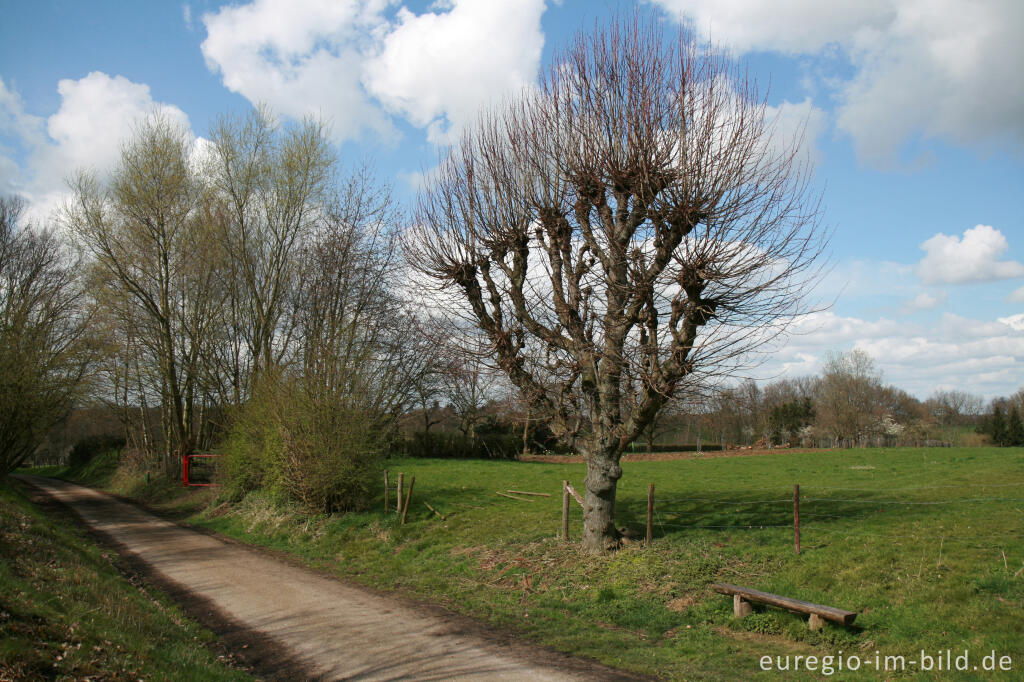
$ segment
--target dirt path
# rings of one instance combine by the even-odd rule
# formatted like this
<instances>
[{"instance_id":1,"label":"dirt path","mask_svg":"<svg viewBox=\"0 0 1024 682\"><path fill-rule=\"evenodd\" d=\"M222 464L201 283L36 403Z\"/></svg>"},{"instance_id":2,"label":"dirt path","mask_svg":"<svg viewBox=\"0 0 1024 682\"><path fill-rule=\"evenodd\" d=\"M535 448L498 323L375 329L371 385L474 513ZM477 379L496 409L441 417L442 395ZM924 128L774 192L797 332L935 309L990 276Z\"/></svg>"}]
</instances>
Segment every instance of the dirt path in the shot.
<instances>
[{"instance_id":1,"label":"dirt path","mask_svg":"<svg viewBox=\"0 0 1024 682\"><path fill-rule=\"evenodd\" d=\"M610 670L533 647L507 641L460 618L429 613L280 560L252 548L174 524L97 491L58 480L33 477L19 477L71 508L88 526L109 538L149 571L197 616L225 635L229 643L245 642L259 670L281 679L438 680L560 680L635 679Z\"/></svg>"}]
</instances>

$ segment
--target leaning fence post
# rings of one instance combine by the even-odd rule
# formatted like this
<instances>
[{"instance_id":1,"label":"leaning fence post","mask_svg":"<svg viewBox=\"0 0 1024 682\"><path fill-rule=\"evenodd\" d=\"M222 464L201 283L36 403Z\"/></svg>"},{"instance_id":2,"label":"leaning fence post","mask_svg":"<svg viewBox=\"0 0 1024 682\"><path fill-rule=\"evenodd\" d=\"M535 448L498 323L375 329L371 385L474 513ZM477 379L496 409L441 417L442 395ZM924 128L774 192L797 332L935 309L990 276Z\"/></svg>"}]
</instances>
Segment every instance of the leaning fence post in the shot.
<instances>
[{"instance_id":1,"label":"leaning fence post","mask_svg":"<svg viewBox=\"0 0 1024 682\"><path fill-rule=\"evenodd\" d=\"M562 519L562 540L568 542L569 538L569 517L570 495L568 489L568 481L563 479Z\"/></svg>"},{"instance_id":2,"label":"leaning fence post","mask_svg":"<svg viewBox=\"0 0 1024 682\"><path fill-rule=\"evenodd\" d=\"M398 475L397 489L396 504L396 513L401 514L402 510L404 481L404 473L400 472Z\"/></svg>"},{"instance_id":3,"label":"leaning fence post","mask_svg":"<svg viewBox=\"0 0 1024 682\"><path fill-rule=\"evenodd\" d=\"M401 525L405 525L406 518L408 511L409 504L413 490L414 485L415 481L415 477L413 476L410 481L409 489L406 495L405 501L402 507Z\"/></svg>"},{"instance_id":4,"label":"leaning fence post","mask_svg":"<svg viewBox=\"0 0 1024 682\"><path fill-rule=\"evenodd\" d=\"M794 534L795 550L796 554L800 554L800 531L799 508L799 484L794 484L793 502L794 516Z\"/></svg>"},{"instance_id":5,"label":"leaning fence post","mask_svg":"<svg viewBox=\"0 0 1024 682\"><path fill-rule=\"evenodd\" d=\"M647 516L646 539L646 545L651 546L653 535L653 519L654 497L654 484L652 481L649 485L648 499Z\"/></svg>"}]
</instances>

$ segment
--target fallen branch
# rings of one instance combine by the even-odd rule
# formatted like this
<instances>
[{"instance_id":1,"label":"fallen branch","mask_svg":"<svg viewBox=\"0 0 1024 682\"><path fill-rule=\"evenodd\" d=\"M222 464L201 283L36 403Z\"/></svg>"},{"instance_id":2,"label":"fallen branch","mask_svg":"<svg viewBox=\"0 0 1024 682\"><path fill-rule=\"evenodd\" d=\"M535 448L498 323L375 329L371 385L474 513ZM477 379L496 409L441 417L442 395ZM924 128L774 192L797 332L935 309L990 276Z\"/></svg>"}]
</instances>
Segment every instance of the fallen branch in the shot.
<instances>
[{"instance_id":1,"label":"fallen branch","mask_svg":"<svg viewBox=\"0 0 1024 682\"><path fill-rule=\"evenodd\" d=\"M424 502L425 506L431 511L439 517L440 517L442 521L446 521L446 517L447 516L443 515L434 508L428 503Z\"/></svg>"},{"instance_id":2,"label":"fallen branch","mask_svg":"<svg viewBox=\"0 0 1024 682\"><path fill-rule=\"evenodd\" d=\"M529 492L525 491L511 490L507 490L508 493L524 495L533 496L551 497L551 495L547 493Z\"/></svg>"},{"instance_id":3,"label":"fallen branch","mask_svg":"<svg viewBox=\"0 0 1024 682\"><path fill-rule=\"evenodd\" d=\"M500 492L496 492L497 495L511 499L520 501L524 501L532 503L536 500L526 498L518 497L504 493Z\"/></svg>"}]
</instances>

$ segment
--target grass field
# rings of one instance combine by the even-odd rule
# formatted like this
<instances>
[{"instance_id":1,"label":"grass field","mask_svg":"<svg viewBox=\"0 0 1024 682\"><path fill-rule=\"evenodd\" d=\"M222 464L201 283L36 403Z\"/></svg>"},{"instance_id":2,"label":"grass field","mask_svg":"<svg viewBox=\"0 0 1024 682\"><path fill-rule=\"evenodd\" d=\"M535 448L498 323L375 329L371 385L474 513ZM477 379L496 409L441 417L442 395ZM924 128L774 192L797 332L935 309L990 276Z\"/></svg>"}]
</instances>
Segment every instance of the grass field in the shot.
<instances>
[{"instance_id":1,"label":"grass field","mask_svg":"<svg viewBox=\"0 0 1024 682\"><path fill-rule=\"evenodd\" d=\"M44 513L30 503L17 484L0 481L0 680L246 680L252 677L230 666L209 648L215 641L213 634L191 621L164 597L136 580L131 582L116 568L116 553L98 547L75 523Z\"/></svg>"},{"instance_id":2,"label":"grass field","mask_svg":"<svg viewBox=\"0 0 1024 682\"><path fill-rule=\"evenodd\" d=\"M140 495L227 535L294 553L315 566L375 587L397 590L507 628L552 647L626 669L671 679L739 679L759 676L760 657L786 655L906 657L906 671L877 672L868 664L852 677L889 678L915 673L922 649L929 655L970 652L970 666L982 667L984 655L1011 656L1013 669L1003 679L1021 679L1024 667L1024 449L954 448L826 451L698 460L625 462L619 489L618 525L643 532L648 482L656 485L655 539L651 548L632 543L613 555L589 558L556 537L560 523L562 478L582 487L583 464L421 460L391 461L388 468L416 480L407 525L401 527L392 511L308 519L253 495L235 508L211 503L211 491L182 490L122 475L112 483L118 492ZM861 612L854 627L808 631L806 618L766 607L739 622L732 619L731 600L708 589L719 580ZM793 550L792 489L801 484L802 554ZM992 671L926 673L924 679L993 679ZM529 502L512 500L494 494L509 489L552 493ZM571 534L578 540L582 513L573 502ZM425 501L448 517L443 521L426 508Z\"/></svg>"}]
</instances>

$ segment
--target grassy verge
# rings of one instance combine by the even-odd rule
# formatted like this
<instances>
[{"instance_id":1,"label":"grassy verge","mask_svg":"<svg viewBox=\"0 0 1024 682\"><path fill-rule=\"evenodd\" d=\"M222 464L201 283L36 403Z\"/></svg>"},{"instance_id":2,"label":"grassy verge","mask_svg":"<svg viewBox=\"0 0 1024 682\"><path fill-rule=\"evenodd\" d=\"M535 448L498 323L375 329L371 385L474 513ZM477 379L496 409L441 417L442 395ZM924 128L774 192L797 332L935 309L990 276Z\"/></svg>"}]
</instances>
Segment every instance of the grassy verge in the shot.
<instances>
[{"instance_id":1,"label":"grassy verge","mask_svg":"<svg viewBox=\"0 0 1024 682\"><path fill-rule=\"evenodd\" d=\"M877 656L905 656L905 676L917 672L921 654L968 651L977 670L954 672L954 679L991 679L1000 675L981 669L984 655L1011 656L1013 669L1003 679L1020 679L1024 658L1024 450L988 448L827 451L699 460L625 463L618 499L620 525L640 532L645 522L648 481L656 484L655 542L649 549L633 543L614 555L587 558L556 537L561 512L560 481L583 482L583 464L411 460L390 462L390 469L417 478L407 525L401 527L392 511L309 519L255 495L232 507L211 503L210 492L164 488L165 498L128 476L111 485L119 493L136 493L190 516L191 521L245 541L291 552L311 564L366 584L436 602L564 651L639 672L672 679L740 679L758 676L761 656L802 655L856 657L874 662ZM859 611L856 627L808 631L805 617L764 608L740 622L731 618L731 600L708 589L718 580ZM792 551L792 484L801 484L802 554ZM509 489L552 493L529 502L512 500L494 494ZM889 678L902 676L899 670L878 673L871 662L852 677ZM580 536L580 509L573 503L572 534ZM949 672L932 672L922 678L950 679ZM446 516L443 521L426 507L424 501Z\"/></svg>"},{"instance_id":2,"label":"grassy verge","mask_svg":"<svg viewBox=\"0 0 1024 682\"><path fill-rule=\"evenodd\" d=\"M97 546L81 529L68 520L46 514L27 500L18 483L0 481L0 680L85 679L122 680L250 680L251 676L229 665L226 653L215 654L215 637L208 631L188 619L162 595L119 572L114 554Z\"/></svg>"}]
</instances>

